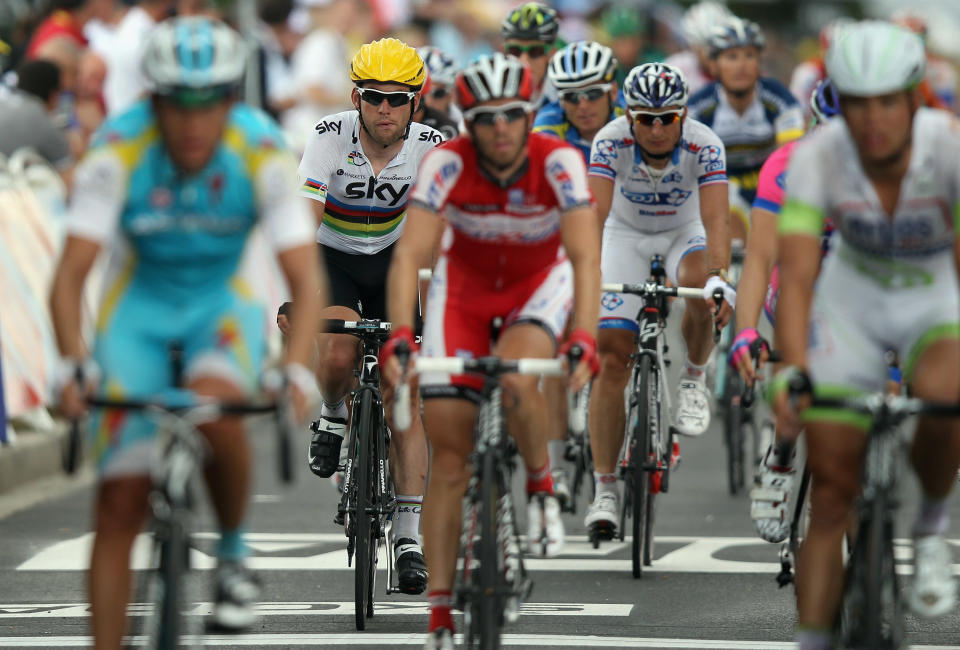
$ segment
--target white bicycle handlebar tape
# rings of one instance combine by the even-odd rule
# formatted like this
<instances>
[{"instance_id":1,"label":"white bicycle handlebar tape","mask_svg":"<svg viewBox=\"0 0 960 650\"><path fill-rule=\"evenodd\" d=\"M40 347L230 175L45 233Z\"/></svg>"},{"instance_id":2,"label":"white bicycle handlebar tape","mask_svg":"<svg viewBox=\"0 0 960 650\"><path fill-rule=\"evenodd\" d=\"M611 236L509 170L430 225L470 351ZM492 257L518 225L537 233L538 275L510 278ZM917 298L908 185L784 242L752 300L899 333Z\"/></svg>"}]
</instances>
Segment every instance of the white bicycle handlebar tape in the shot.
<instances>
[{"instance_id":1,"label":"white bicycle handlebar tape","mask_svg":"<svg viewBox=\"0 0 960 650\"><path fill-rule=\"evenodd\" d=\"M418 281L428 281L432 279L432 270L427 268L423 268L418 270Z\"/></svg>"},{"instance_id":2,"label":"white bicycle handlebar tape","mask_svg":"<svg viewBox=\"0 0 960 650\"><path fill-rule=\"evenodd\" d=\"M403 380L397 387L395 393L393 407L393 423L398 431L406 431L410 427L412 422L411 413L411 401L410 403L411 392L409 382Z\"/></svg>"},{"instance_id":3,"label":"white bicycle handlebar tape","mask_svg":"<svg viewBox=\"0 0 960 650\"><path fill-rule=\"evenodd\" d=\"M446 357L444 358L417 358L415 362L418 373L431 372L454 374L465 374L465 360L454 357ZM547 359L526 358L518 360L518 374L543 375L564 375L564 365L562 359Z\"/></svg>"}]
</instances>

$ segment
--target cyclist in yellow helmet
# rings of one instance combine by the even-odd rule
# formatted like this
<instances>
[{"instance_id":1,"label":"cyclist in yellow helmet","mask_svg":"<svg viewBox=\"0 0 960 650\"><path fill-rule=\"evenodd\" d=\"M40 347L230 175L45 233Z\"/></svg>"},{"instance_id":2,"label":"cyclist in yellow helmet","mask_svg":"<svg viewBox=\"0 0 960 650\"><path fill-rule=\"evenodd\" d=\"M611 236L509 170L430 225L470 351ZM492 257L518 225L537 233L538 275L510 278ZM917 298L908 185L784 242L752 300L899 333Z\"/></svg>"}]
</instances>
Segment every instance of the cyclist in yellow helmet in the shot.
<instances>
[{"instance_id":1,"label":"cyclist in yellow helmet","mask_svg":"<svg viewBox=\"0 0 960 650\"><path fill-rule=\"evenodd\" d=\"M319 226L317 236L331 285L331 306L323 310L323 317L348 320L386 318L385 291L386 278L395 243L402 231L409 194L423 156L443 139L439 131L411 120L426 77L425 63L415 49L395 39L387 38L363 45L350 64L350 76L356 85L351 94L354 109L323 117L308 136L299 170L301 194L311 199ZM402 432L392 425L391 466L398 504L392 532L399 587L404 593L419 594L426 587L427 573L419 538L419 520L427 461L426 442L419 418L419 409L414 407L412 427ZM356 339L344 334L323 334L318 337L317 377L324 403L318 420L313 423L308 458L311 470L320 477L332 477L344 463L342 440L349 424L346 397L355 384L354 371L359 363ZM334 479L339 486L342 481L338 474Z\"/></svg>"}]
</instances>

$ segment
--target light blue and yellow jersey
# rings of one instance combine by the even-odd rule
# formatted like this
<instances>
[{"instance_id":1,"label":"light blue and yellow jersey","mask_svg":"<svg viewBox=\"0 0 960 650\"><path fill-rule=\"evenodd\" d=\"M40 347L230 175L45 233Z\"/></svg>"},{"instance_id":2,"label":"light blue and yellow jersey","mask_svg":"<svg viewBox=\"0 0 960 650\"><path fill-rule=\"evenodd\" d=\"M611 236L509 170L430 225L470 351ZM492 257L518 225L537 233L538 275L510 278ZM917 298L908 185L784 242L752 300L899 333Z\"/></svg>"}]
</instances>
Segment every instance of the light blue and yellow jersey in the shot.
<instances>
[{"instance_id":1,"label":"light blue and yellow jersey","mask_svg":"<svg viewBox=\"0 0 960 650\"><path fill-rule=\"evenodd\" d=\"M541 132L557 136L576 147L582 154L586 163L589 163L590 152L592 142L582 137L578 130L570 123L559 101L551 101L538 111L533 128L533 132ZM618 93L617 99L613 106L613 110L608 118L607 123L625 114L626 109L622 93Z\"/></svg>"}]
</instances>

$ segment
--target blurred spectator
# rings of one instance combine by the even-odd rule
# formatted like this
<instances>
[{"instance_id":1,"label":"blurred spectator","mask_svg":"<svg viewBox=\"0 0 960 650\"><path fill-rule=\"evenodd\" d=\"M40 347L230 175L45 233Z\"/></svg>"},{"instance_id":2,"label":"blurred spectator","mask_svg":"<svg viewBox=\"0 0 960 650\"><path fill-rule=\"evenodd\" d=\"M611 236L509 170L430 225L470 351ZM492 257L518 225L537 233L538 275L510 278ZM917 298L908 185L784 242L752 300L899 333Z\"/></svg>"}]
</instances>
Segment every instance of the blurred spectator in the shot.
<instances>
[{"instance_id":1,"label":"blurred spectator","mask_svg":"<svg viewBox=\"0 0 960 650\"><path fill-rule=\"evenodd\" d=\"M16 72L17 82L15 88L0 86L0 153L8 156L21 147L31 147L62 172L68 168L72 160L67 139L63 131L55 125L51 115L57 103L61 80L59 67L50 61L35 59L22 64Z\"/></svg>"},{"instance_id":2,"label":"blurred spectator","mask_svg":"<svg viewBox=\"0 0 960 650\"><path fill-rule=\"evenodd\" d=\"M669 56L664 62L679 68L684 76L688 86L688 90L691 96L713 80L707 43L709 35L714 26L721 24L731 15L726 7L714 1L704 1L694 5L684 13L681 23L684 37L688 45L688 49Z\"/></svg>"},{"instance_id":3,"label":"blurred spectator","mask_svg":"<svg viewBox=\"0 0 960 650\"><path fill-rule=\"evenodd\" d=\"M159 22L171 14L175 6L175 0L138 0L126 13L109 35L101 39L91 39L91 47L106 65L106 76L102 86L103 99L107 113L114 113L127 107L147 91L147 83L141 69L142 48L147 36Z\"/></svg>"},{"instance_id":4,"label":"blurred spectator","mask_svg":"<svg viewBox=\"0 0 960 650\"><path fill-rule=\"evenodd\" d=\"M261 105L277 119L287 110L295 106L298 100L296 88L293 83L291 57L303 38L302 33L291 19L294 8L294 0L261 0L259 13L260 23L257 33L259 52L261 79Z\"/></svg>"},{"instance_id":5,"label":"blurred spectator","mask_svg":"<svg viewBox=\"0 0 960 650\"><path fill-rule=\"evenodd\" d=\"M353 0L298 0L298 4L308 9L313 29L303 39L293 53L291 63L291 83L297 94L297 103L284 114L281 122L294 148L301 151L310 131L321 117L351 108L349 73L350 54L344 34L351 28L354 17Z\"/></svg>"},{"instance_id":6,"label":"blurred spectator","mask_svg":"<svg viewBox=\"0 0 960 650\"><path fill-rule=\"evenodd\" d=\"M452 0L433 0L419 9L421 18L427 20L430 25L429 34L429 42L445 52L461 67L479 56L492 53L495 49L490 37L497 34L502 15L496 15L496 5L478 0L467 0L459 2Z\"/></svg>"},{"instance_id":7,"label":"blurred spectator","mask_svg":"<svg viewBox=\"0 0 960 650\"><path fill-rule=\"evenodd\" d=\"M925 78L922 87L927 105L950 110L956 110L958 79L957 70L946 60L933 54L927 49L927 64ZM891 21L909 29L920 36L926 47L928 32L927 21L918 13L905 9L895 12L891 17Z\"/></svg>"},{"instance_id":8,"label":"blurred spectator","mask_svg":"<svg viewBox=\"0 0 960 650\"><path fill-rule=\"evenodd\" d=\"M628 4L616 4L607 8L602 14L601 21L603 29L609 38L608 43L620 64L616 79L617 84L621 87L626 76L632 68L642 63L662 60L664 56L663 52L650 47L647 42L648 22L644 12L639 6Z\"/></svg>"},{"instance_id":9,"label":"blurred spectator","mask_svg":"<svg viewBox=\"0 0 960 650\"><path fill-rule=\"evenodd\" d=\"M51 0L51 6L53 11L42 21L33 34L27 49L27 58L39 58L38 52L50 39L61 38L73 43L79 50L87 46L87 40L83 32L84 26L93 19L109 21L115 5L115 0Z\"/></svg>"}]
</instances>

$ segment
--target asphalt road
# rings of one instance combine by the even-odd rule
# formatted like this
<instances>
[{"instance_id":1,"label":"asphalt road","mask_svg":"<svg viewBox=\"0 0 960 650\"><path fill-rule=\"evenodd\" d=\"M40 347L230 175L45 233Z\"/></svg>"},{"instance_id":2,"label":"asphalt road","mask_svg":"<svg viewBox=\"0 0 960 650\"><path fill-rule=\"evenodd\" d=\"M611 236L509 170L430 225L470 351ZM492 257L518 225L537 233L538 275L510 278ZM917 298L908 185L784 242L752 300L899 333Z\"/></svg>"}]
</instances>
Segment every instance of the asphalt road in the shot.
<instances>
[{"instance_id":1,"label":"asphalt road","mask_svg":"<svg viewBox=\"0 0 960 650\"><path fill-rule=\"evenodd\" d=\"M507 646L574 646L588 648L790 648L795 620L792 588L779 589L776 584L778 548L754 537L747 496L731 497L726 492L724 452L717 423L702 438L682 441L682 463L672 478L670 493L658 498L656 560L640 581L631 578L628 546L609 542L596 551L586 541L581 513L566 516L568 544L561 558L527 561L536 585L519 621L506 630ZM282 488L275 477L272 441L262 435L254 437L259 465L248 525L254 554L252 562L265 584L257 626L247 636L206 636L201 643L224 647L348 647L419 646L426 630L426 598L377 594L377 612L363 633L354 630L352 571L346 567L345 538L332 521L337 495L330 481L315 478L302 465L293 488ZM73 482L54 496L0 519L0 648L89 646L84 581L90 542L91 485ZM194 556L196 583L192 592L197 623L209 608L214 527L206 505L197 518ZM955 613L933 622L908 619L910 642L920 647L957 647L960 616ZM898 536L906 537L917 495L911 479L906 481ZM134 553L134 567L146 566L150 539L144 534ZM950 537L960 554L960 513L955 502ZM897 548L898 563L908 571L911 548L905 539ZM306 433L299 444L305 457Z\"/></svg>"}]
</instances>

